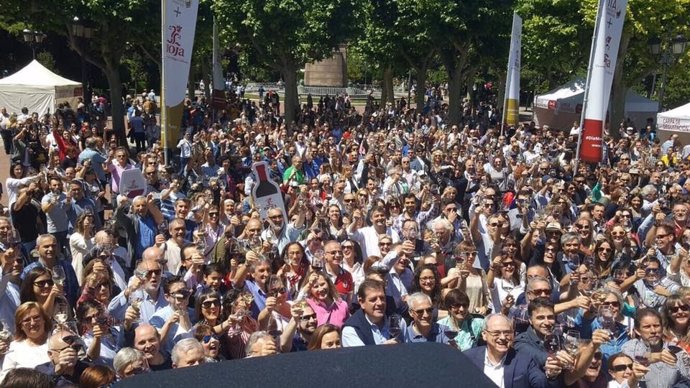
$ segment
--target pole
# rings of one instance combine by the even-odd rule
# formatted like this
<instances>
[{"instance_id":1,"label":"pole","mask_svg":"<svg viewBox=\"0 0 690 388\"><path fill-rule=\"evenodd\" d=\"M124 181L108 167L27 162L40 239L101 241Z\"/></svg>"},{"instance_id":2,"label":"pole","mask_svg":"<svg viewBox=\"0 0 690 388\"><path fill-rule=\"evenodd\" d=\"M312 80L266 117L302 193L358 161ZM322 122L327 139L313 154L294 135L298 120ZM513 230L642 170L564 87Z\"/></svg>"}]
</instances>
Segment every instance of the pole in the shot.
<instances>
[{"instance_id":1,"label":"pole","mask_svg":"<svg viewBox=\"0 0 690 388\"><path fill-rule=\"evenodd\" d=\"M165 79L166 79L165 62L165 39L166 7L167 0L161 0L161 25L160 38L162 43L161 48L161 93L160 98L161 120L161 137L164 149L164 160L166 165L170 166L170 158L169 154L170 150L168 144L167 121L167 112L165 102L167 91Z\"/></svg>"},{"instance_id":2,"label":"pole","mask_svg":"<svg viewBox=\"0 0 690 388\"><path fill-rule=\"evenodd\" d=\"M588 93L590 80L593 64L593 60L596 47L596 39L598 35L599 25L599 16L602 11L603 13L603 6L606 0L599 0L597 16L595 24L595 28L593 33L590 54L588 65L587 76L585 86L585 91L583 101L583 106L579 125L580 129L578 136L574 174L577 174L579 163L579 157L583 131L584 131L584 117L586 110L588 99Z\"/></svg>"},{"instance_id":3,"label":"pole","mask_svg":"<svg viewBox=\"0 0 690 388\"><path fill-rule=\"evenodd\" d=\"M664 65L662 74L661 85L659 89L659 110L663 112L663 102L665 91L667 78L667 74L669 66L670 61L668 57L662 59ZM671 55L667 53L664 53L664 56L669 55Z\"/></svg>"}]
</instances>

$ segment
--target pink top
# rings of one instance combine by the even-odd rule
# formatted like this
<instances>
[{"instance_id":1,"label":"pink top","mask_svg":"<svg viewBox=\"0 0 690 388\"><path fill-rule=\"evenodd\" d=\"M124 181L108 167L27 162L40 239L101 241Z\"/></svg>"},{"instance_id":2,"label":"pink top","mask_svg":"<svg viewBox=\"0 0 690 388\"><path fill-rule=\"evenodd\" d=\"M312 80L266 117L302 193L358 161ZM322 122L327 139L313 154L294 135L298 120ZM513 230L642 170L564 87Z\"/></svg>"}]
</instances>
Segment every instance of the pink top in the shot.
<instances>
[{"instance_id":1,"label":"pink top","mask_svg":"<svg viewBox=\"0 0 690 388\"><path fill-rule=\"evenodd\" d=\"M111 188L112 192L119 194L119 185L121 177L123 171L135 168L132 164L129 163L124 166L126 167L122 167L117 163L110 162L107 167L111 174Z\"/></svg>"},{"instance_id":2,"label":"pink top","mask_svg":"<svg viewBox=\"0 0 690 388\"><path fill-rule=\"evenodd\" d=\"M317 315L317 325L319 326L325 323L329 323L341 328L349 316L349 312L347 302L341 299L334 302L331 306L327 306L323 303L317 301L312 298L306 298L307 302Z\"/></svg>"}]
</instances>

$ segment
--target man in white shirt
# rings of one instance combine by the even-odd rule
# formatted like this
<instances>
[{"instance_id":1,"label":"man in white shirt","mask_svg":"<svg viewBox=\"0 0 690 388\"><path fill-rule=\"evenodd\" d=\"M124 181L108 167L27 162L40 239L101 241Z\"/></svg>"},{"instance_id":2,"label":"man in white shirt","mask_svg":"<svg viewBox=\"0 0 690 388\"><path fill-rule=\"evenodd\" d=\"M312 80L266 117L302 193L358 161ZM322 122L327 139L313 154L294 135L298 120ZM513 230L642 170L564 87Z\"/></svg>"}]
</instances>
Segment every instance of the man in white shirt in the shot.
<instances>
[{"instance_id":1,"label":"man in white shirt","mask_svg":"<svg viewBox=\"0 0 690 388\"><path fill-rule=\"evenodd\" d=\"M529 354L516 352L513 347L514 333L512 320L501 314L491 314L486 318L484 330L481 335L488 345L469 349L463 353L497 386L503 388L552 387L560 386L561 381L555 380L561 372L561 366L555 358L548 358L544 366L545 372L537 365Z\"/></svg>"},{"instance_id":2,"label":"man in white shirt","mask_svg":"<svg viewBox=\"0 0 690 388\"><path fill-rule=\"evenodd\" d=\"M374 207L371 211L371 221L372 225L358 229L356 229L356 225L359 221L357 215L353 216L353 221L348 227L348 232L351 238L357 241L361 246L365 258L372 256L382 256L378 246L379 236L383 234L391 236L393 244L400 242L399 235L390 227L386 227L386 212L384 208L380 207Z\"/></svg>"}]
</instances>

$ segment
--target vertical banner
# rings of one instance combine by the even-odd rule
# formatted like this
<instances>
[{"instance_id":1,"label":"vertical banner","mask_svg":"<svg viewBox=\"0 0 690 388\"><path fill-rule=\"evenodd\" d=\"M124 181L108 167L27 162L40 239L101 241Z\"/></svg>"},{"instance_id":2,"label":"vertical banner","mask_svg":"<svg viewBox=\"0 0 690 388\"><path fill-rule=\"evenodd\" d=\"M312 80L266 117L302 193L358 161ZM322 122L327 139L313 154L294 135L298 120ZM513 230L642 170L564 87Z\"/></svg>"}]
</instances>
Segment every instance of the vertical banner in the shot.
<instances>
[{"instance_id":1,"label":"vertical banner","mask_svg":"<svg viewBox=\"0 0 690 388\"><path fill-rule=\"evenodd\" d=\"M586 90L584 99L585 105L583 113L584 123L580 141L579 158L586 162L597 163L602 161L603 143L602 139L613 79L626 12L627 0L600 0L599 8L596 21L595 32Z\"/></svg>"},{"instance_id":2,"label":"vertical banner","mask_svg":"<svg viewBox=\"0 0 690 388\"><path fill-rule=\"evenodd\" d=\"M183 108L192 56L199 0L162 0L162 76L161 131L162 141L168 155L167 150L175 147L177 142L181 136L181 130ZM195 92L191 89L190 94Z\"/></svg>"},{"instance_id":3,"label":"vertical banner","mask_svg":"<svg viewBox=\"0 0 690 388\"><path fill-rule=\"evenodd\" d=\"M520 82L521 54L521 44L522 22L522 18L515 13L513 15L511 39L507 70L507 78L504 106L504 123L513 126L518 124L519 120L519 104Z\"/></svg>"},{"instance_id":4,"label":"vertical banner","mask_svg":"<svg viewBox=\"0 0 690 388\"><path fill-rule=\"evenodd\" d=\"M225 109L225 81L223 77L220 50L220 45L217 27L217 23L214 15L213 22L213 52L212 59L213 63L212 72L212 104L214 109Z\"/></svg>"}]
</instances>

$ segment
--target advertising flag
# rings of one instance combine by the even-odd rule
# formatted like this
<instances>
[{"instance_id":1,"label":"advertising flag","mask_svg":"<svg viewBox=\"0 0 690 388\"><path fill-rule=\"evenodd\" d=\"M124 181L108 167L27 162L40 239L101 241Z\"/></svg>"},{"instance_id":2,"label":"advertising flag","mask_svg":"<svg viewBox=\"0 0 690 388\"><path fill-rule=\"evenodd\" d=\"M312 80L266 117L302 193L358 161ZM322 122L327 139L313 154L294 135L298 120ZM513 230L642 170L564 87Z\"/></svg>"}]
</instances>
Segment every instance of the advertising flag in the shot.
<instances>
[{"instance_id":1,"label":"advertising flag","mask_svg":"<svg viewBox=\"0 0 690 388\"><path fill-rule=\"evenodd\" d=\"M507 71L506 95L504 103L504 123L512 126L518 124L519 118L519 99L520 87L521 45L522 19L515 12L513 15L511 40Z\"/></svg>"},{"instance_id":2,"label":"advertising flag","mask_svg":"<svg viewBox=\"0 0 690 388\"><path fill-rule=\"evenodd\" d=\"M602 160L603 150L603 131L608 108L612 85L626 12L627 0L600 0L595 29L594 40L590 57L589 71L585 93L584 122L580 141L579 158L584 162L597 163Z\"/></svg>"},{"instance_id":3,"label":"advertising flag","mask_svg":"<svg viewBox=\"0 0 690 388\"><path fill-rule=\"evenodd\" d=\"M182 133L181 125L184 102L192 57L196 23L199 0L162 0L162 56L163 60L162 73L161 133L163 145L167 149L174 148ZM191 89L190 94L195 93Z\"/></svg>"}]
</instances>

